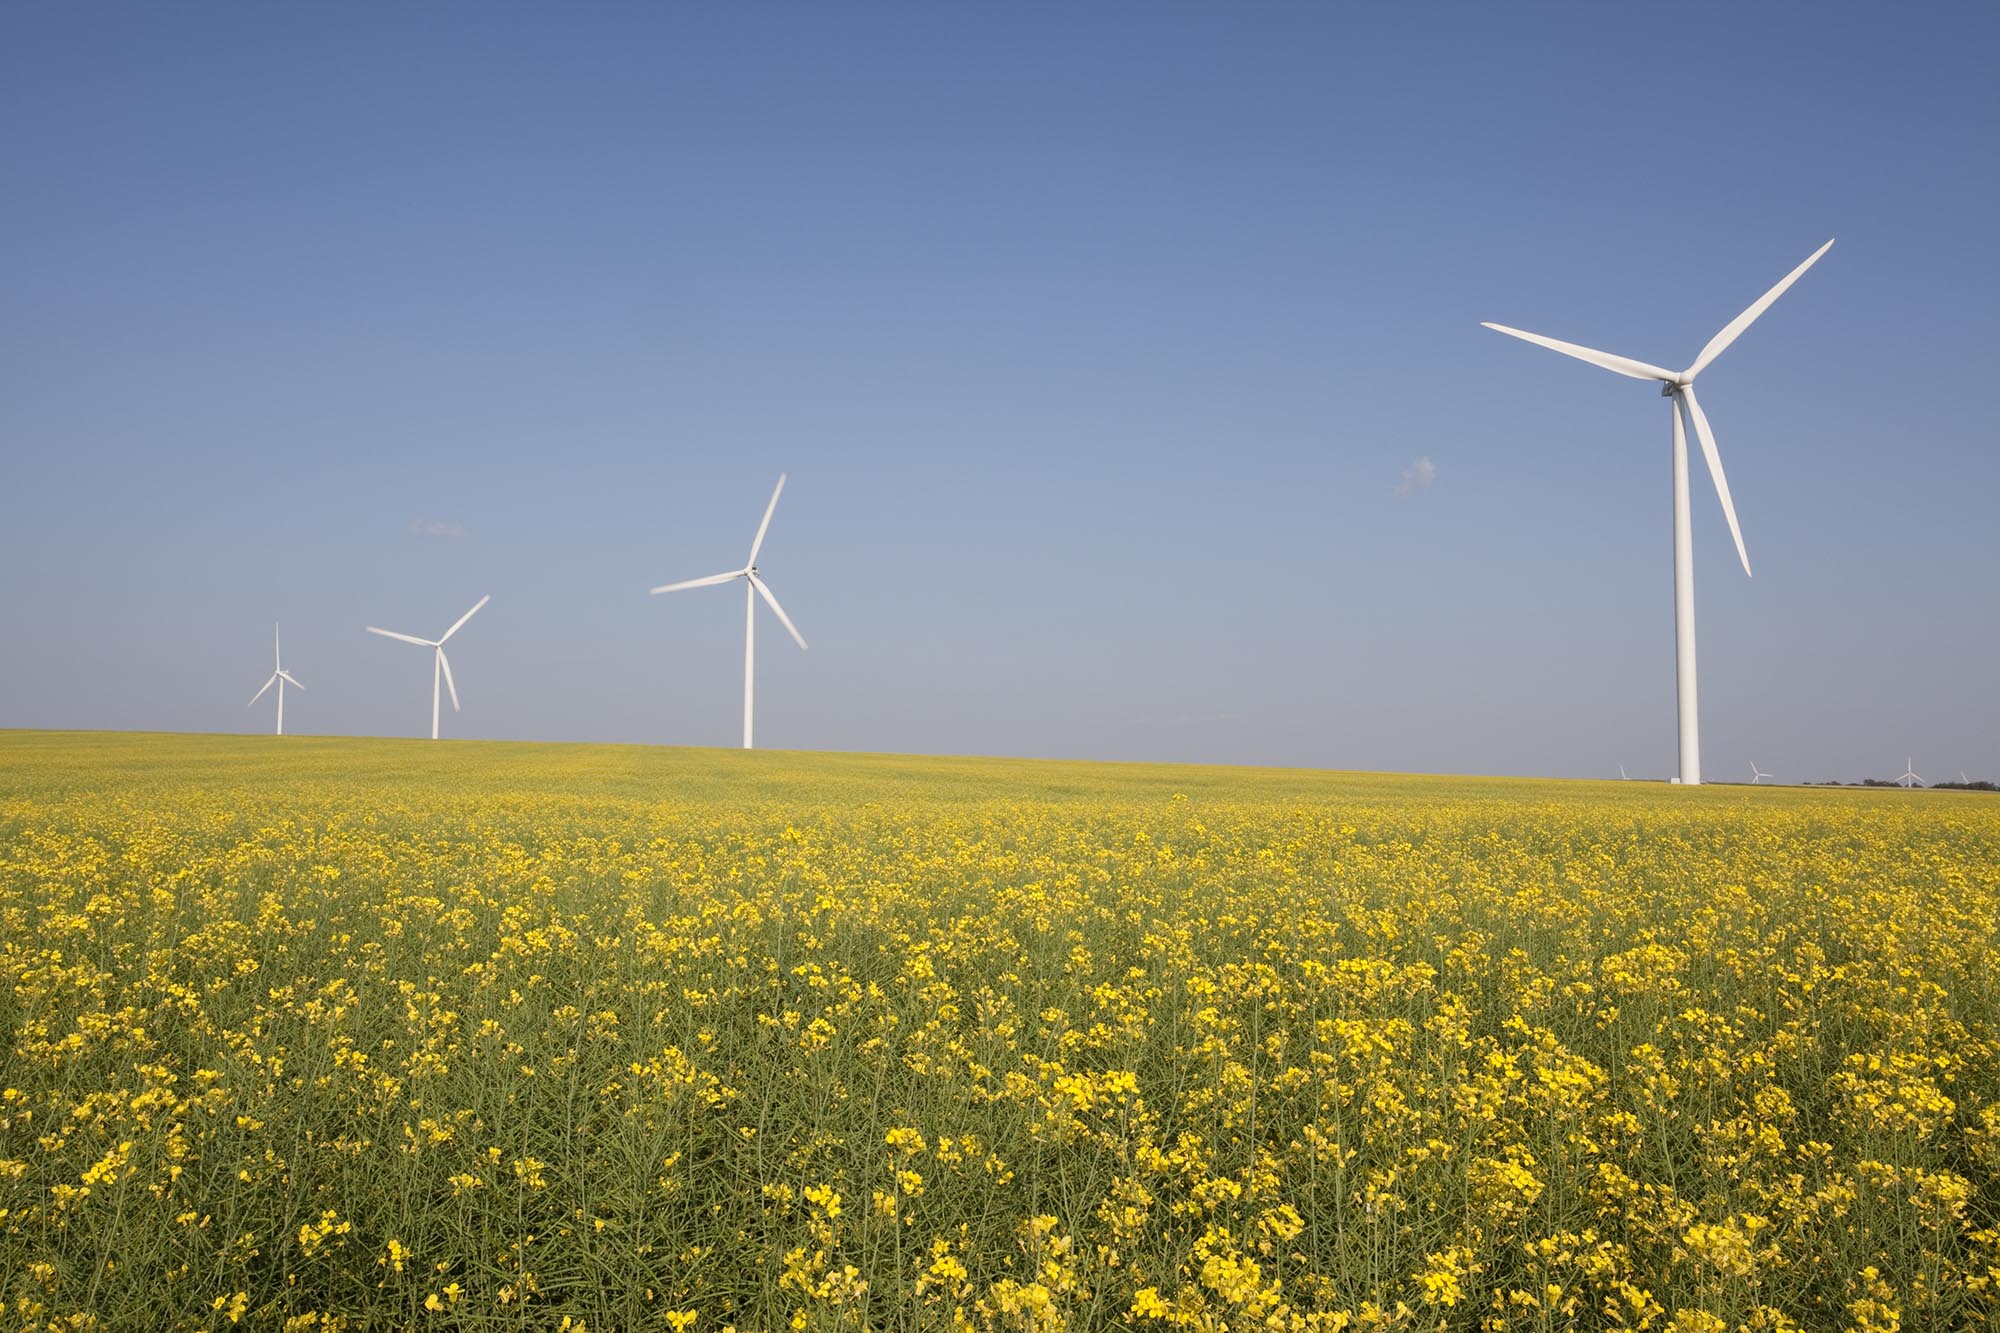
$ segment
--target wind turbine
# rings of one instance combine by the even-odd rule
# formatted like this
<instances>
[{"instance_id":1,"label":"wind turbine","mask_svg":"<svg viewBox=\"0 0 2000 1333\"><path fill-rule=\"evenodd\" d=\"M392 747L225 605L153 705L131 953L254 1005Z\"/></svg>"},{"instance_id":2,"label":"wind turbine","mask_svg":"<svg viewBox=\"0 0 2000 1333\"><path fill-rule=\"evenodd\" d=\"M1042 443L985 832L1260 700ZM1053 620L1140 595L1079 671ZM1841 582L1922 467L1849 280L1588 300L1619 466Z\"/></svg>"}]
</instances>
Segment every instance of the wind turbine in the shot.
<instances>
[{"instance_id":1,"label":"wind turbine","mask_svg":"<svg viewBox=\"0 0 2000 1333\"><path fill-rule=\"evenodd\" d=\"M1689 511L1687 451L1683 417L1693 425L1747 577L1750 566L1714 437L1694 392L1694 380L1833 245L1831 239L1713 337L1690 366L1679 372L1490 322L1483 326L1519 338L1629 377L1661 382L1663 395L1671 400L1673 453L1673 537L1680 783L1699 784L1700 772L1691 536Z\"/></svg>"},{"instance_id":2,"label":"wind turbine","mask_svg":"<svg viewBox=\"0 0 2000 1333\"><path fill-rule=\"evenodd\" d=\"M1618 765L1621 780L1629 781L1629 778L1622 763Z\"/></svg>"},{"instance_id":3,"label":"wind turbine","mask_svg":"<svg viewBox=\"0 0 2000 1333\"><path fill-rule=\"evenodd\" d=\"M1761 772L1752 760L1750 764L1753 774L1752 785L1759 785L1763 779L1773 776L1767 773Z\"/></svg>"},{"instance_id":4,"label":"wind turbine","mask_svg":"<svg viewBox=\"0 0 2000 1333\"><path fill-rule=\"evenodd\" d=\"M728 583L740 578L747 580L743 731L743 749L753 749L754 656L754 631L756 598L761 596L803 651L807 644L758 573L756 560L786 479L782 473L757 531L745 567L737 570L652 588L650 592L655 595L691 588Z\"/></svg>"},{"instance_id":5,"label":"wind turbine","mask_svg":"<svg viewBox=\"0 0 2000 1333\"><path fill-rule=\"evenodd\" d=\"M1906 773L1897 779L1897 783L1907 788L1924 785L1922 779L1913 772L1913 758L1906 759Z\"/></svg>"},{"instance_id":6,"label":"wind turbine","mask_svg":"<svg viewBox=\"0 0 2000 1333\"><path fill-rule=\"evenodd\" d=\"M306 688L282 668L279 646L279 628L274 622L274 671L246 707L253 706L275 683L278 688L276 711L276 735L283 735L283 701L284 687L288 683L302 690Z\"/></svg>"},{"instance_id":7,"label":"wind turbine","mask_svg":"<svg viewBox=\"0 0 2000 1333\"><path fill-rule=\"evenodd\" d=\"M366 627L368 632L409 643L433 648L435 653L434 670L433 715L432 740L439 739L440 704L439 693L440 679L449 690L455 712L459 711L460 705L443 645L479 610L490 601L490 594L483 597L437 640L428 640L371 626Z\"/></svg>"}]
</instances>

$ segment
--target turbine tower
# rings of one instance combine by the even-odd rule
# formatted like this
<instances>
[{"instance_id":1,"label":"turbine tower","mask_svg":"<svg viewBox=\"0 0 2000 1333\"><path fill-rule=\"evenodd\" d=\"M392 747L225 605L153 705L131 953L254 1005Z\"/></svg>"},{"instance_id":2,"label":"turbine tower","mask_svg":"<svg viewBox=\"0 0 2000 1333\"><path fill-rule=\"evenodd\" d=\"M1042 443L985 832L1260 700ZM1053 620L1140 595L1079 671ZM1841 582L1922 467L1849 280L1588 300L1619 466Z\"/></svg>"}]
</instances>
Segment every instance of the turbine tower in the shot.
<instances>
[{"instance_id":1,"label":"turbine tower","mask_svg":"<svg viewBox=\"0 0 2000 1333\"><path fill-rule=\"evenodd\" d=\"M1672 417L1673 540L1680 783L1701 783L1687 452L1683 418L1693 426L1747 577L1750 566L1714 437L1694 392L1694 380L1833 245L1831 239L1713 337L1690 366L1679 372L1490 322L1483 326L1519 338L1629 377L1662 383L1662 396L1670 398Z\"/></svg>"},{"instance_id":2,"label":"turbine tower","mask_svg":"<svg viewBox=\"0 0 2000 1333\"><path fill-rule=\"evenodd\" d=\"M278 690L276 705L276 734L281 736L283 732L283 699L285 685L288 683L302 690L306 688L282 668L279 640L279 628L274 622L274 671L246 707L252 706L276 683Z\"/></svg>"},{"instance_id":3,"label":"turbine tower","mask_svg":"<svg viewBox=\"0 0 2000 1333\"><path fill-rule=\"evenodd\" d=\"M747 580L743 728L743 749L753 749L754 691L754 631L756 598L761 596L803 651L808 646L760 575L756 560L786 479L782 473L756 533L745 568L653 588L649 591L654 595L686 589L727 583L740 578Z\"/></svg>"},{"instance_id":4,"label":"turbine tower","mask_svg":"<svg viewBox=\"0 0 2000 1333\"><path fill-rule=\"evenodd\" d=\"M490 594L483 597L437 640L424 639L371 626L366 627L368 632L416 645L431 647L434 651L434 675L432 739L439 739L440 706L439 689L440 680L449 690L455 712L459 711L460 705L443 645L480 609L490 601Z\"/></svg>"}]
</instances>

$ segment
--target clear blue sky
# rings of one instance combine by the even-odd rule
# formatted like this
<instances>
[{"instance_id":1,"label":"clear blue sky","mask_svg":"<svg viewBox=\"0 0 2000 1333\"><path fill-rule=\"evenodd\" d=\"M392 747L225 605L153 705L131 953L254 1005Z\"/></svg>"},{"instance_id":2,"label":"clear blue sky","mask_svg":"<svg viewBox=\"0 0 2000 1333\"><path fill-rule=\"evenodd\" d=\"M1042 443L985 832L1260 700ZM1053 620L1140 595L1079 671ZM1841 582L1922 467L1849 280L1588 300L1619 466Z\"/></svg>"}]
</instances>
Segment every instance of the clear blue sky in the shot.
<instances>
[{"instance_id":1,"label":"clear blue sky","mask_svg":"<svg viewBox=\"0 0 2000 1333\"><path fill-rule=\"evenodd\" d=\"M761 565L812 646L802 655L766 615L759 626L759 742L779 747L1209 760L1400 770L1665 775L1674 761L1668 411L1655 390L1480 329L1490 319L1674 366L1829 235L1840 243L1702 378L1757 575L1744 579L1705 476L1694 503L1706 769L1809 776L2000 774L1995 417L2000 9L1991 6L457 5L302 7L13 4L0 13L0 485L0 726L261 730L271 622L284 621L294 731L423 734L430 664L363 625L435 635L484 592L494 599L452 645L464 706L447 735L731 745L739 728L742 597L732 588L648 598L647 587L738 564L778 472L791 473ZM1435 480L1397 493L1422 458Z\"/></svg>"}]
</instances>

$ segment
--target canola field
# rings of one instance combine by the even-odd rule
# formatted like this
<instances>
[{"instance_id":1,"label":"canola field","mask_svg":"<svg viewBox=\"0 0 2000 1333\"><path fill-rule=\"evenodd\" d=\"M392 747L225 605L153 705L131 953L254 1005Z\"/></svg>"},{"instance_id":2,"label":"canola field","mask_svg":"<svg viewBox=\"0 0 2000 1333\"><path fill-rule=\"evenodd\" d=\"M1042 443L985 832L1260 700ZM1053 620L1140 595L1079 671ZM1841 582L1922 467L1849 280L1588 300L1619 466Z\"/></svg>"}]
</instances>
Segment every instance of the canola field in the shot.
<instances>
[{"instance_id":1,"label":"canola field","mask_svg":"<svg viewBox=\"0 0 2000 1333\"><path fill-rule=\"evenodd\" d=\"M0 733L0 1326L27 1329L1074 1330L1994 1328L2000 1312L2000 799L1968 793L1717 788L574 746Z\"/></svg>"}]
</instances>

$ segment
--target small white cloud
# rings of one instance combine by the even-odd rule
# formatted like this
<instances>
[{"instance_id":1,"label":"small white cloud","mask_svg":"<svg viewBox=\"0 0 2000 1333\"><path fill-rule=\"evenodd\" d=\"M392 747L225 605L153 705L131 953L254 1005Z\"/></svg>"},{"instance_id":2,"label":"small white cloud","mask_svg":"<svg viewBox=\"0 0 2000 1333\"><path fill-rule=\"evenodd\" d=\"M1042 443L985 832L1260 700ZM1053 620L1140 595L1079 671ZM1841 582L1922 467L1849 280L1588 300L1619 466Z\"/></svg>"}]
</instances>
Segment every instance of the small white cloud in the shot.
<instances>
[{"instance_id":1,"label":"small white cloud","mask_svg":"<svg viewBox=\"0 0 2000 1333\"><path fill-rule=\"evenodd\" d=\"M412 534L428 538L447 539L464 538L467 534L463 526L437 520L414 520L410 525L409 530Z\"/></svg>"},{"instance_id":2,"label":"small white cloud","mask_svg":"<svg viewBox=\"0 0 2000 1333\"><path fill-rule=\"evenodd\" d=\"M1437 467L1428 456L1421 456L1401 473L1401 478L1394 488L1396 495L1406 496L1429 487L1436 481Z\"/></svg>"}]
</instances>

